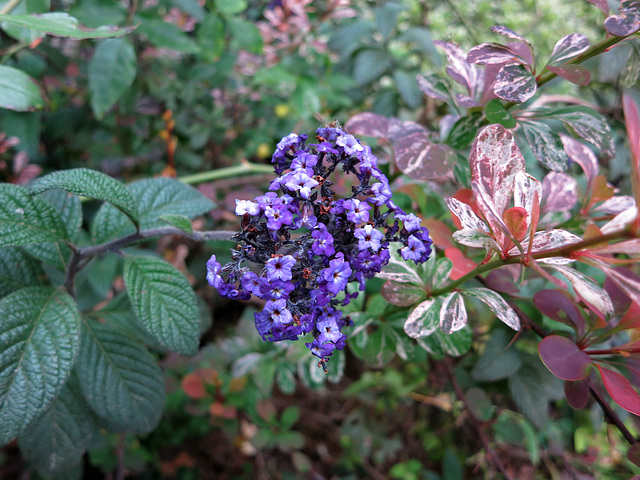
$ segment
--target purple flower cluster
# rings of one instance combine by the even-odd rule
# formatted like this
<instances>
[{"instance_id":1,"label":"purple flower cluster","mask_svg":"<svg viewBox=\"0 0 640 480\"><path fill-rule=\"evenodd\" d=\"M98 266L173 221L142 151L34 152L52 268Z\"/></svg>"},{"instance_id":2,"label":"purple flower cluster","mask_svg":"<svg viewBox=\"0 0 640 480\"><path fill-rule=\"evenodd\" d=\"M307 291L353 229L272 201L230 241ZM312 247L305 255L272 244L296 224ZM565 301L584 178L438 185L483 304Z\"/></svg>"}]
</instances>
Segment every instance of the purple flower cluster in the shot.
<instances>
[{"instance_id":1,"label":"purple flower cluster","mask_svg":"<svg viewBox=\"0 0 640 480\"><path fill-rule=\"evenodd\" d=\"M407 214L393 204L388 180L378 167L376 157L352 135L334 127L324 127L316 131L318 143L306 145L307 135L290 134L280 141L272 158L277 176L270 186L270 191L252 201L236 200L236 214L242 217L242 231L233 237L241 243L232 252L232 261L223 267L213 255L207 263L207 281L227 298L247 300L254 295L266 301L264 309L255 315L256 327L263 339L271 341L294 340L305 334L312 334L314 339L306 345L324 364L333 351L344 347L346 336L340 330L351 321L343 317L338 307L347 304L358 295L358 290L349 292L348 282L359 282L359 291L364 289L366 279L373 277L389 260L389 242L402 242L400 253L404 259L420 263L427 260L431 252L431 242L428 231L414 214ZM340 169L344 174L355 176L349 198L336 198L329 178Z\"/></svg>"}]
</instances>

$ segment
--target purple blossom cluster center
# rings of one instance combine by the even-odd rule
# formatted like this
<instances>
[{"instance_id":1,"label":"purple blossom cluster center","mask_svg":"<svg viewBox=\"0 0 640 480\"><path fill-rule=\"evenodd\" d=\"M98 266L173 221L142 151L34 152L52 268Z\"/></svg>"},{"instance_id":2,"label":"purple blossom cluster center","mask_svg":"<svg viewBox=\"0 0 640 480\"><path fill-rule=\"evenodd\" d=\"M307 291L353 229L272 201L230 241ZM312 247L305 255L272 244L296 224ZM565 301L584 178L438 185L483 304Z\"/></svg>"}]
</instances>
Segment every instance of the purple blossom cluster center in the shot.
<instances>
[{"instance_id":1,"label":"purple blossom cluster center","mask_svg":"<svg viewBox=\"0 0 640 480\"><path fill-rule=\"evenodd\" d=\"M289 134L280 141L272 158L277 177L271 184L268 192L252 201L236 199L236 214L242 217L242 230L233 237L240 243L231 253L231 261L222 267L214 254L207 263L207 281L223 296L234 299L248 300L254 295L266 301L263 310L255 315L256 328L265 341L295 340L306 334L314 338L305 345L325 364L333 351L344 347L346 336L341 330L352 321L343 315L339 307L348 304L365 286L365 280L377 274L390 259L389 244L398 241L400 255L406 260L422 263L431 255L431 242L428 231L414 214L407 214L392 202L389 181L379 168L370 147L362 145L358 139L339 128L329 126L316 130L317 144L306 144L307 135ZM331 178L338 174L354 176L351 194L346 198L336 198Z\"/></svg>"}]
</instances>

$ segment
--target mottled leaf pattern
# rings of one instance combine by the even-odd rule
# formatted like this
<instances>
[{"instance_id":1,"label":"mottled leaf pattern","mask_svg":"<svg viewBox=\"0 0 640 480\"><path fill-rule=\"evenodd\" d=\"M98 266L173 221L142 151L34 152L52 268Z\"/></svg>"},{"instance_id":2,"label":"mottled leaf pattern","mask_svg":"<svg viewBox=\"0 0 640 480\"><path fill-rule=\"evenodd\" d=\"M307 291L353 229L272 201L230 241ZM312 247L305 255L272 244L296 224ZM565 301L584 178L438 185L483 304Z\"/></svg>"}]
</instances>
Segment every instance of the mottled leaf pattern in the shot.
<instances>
[{"instance_id":1,"label":"mottled leaf pattern","mask_svg":"<svg viewBox=\"0 0 640 480\"><path fill-rule=\"evenodd\" d=\"M381 115L369 112L365 112L357 114L350 118L344 127L353 135L360 135L378 138L387 138L389 123L388 119Z\"/></svg>"},{"instance_id":2,"label":"mottled leaf pattern","mask_svg":"<svg viewBox=\"0 0 640 480\"><path fill-rule=\"evenodd\" d=\"M444 333L449 334L457 331L463 328L467 322L467 314L462 295L458 292L451 292L444 298L440 313L440 328Z\"/></svg>"},{"instance_id":3,"label":"mottled leaf pattern","mask_svg":"<svg viewBox=\"0 0 640 480\"><path fill-rule=\"evenodd\" d=\"M591 73L584 65L575 65L549 66L545 67L550 71L570 82L580 86L587 86L591 80Z\"/></svg>"},{"instance_id":4,"label":"mottled leaf pattern","mask_svg":"<svg viewBox=\"0 0 640 480\"><path fill-rule=\"evenodd\" d=\"M549 126L541 122L521 122L523 130L532 152L537 160L548 168L553 171L563 171L567 169L568 163L568 158L563 146L563 144L558 134L551 130Z\"/></svg>"},{"instance_id":5,"label":"mottled leaf pattern","mask_svg":"<svg viewBox=\"0 0 640 480\"><path fill-rule=\"evenodd\" d=\"M549 115L550 118L558 119L573 130L580 136L601 150L602 154L608 158L613 158L615 155L615 149L610 128L608 124L600 114L591 108L582 106L573 106L556 110Z\"/></svg>"},{"instance_id":6,"label":"mottled leaf pattern","mask_svg":"<svg viewBox=\"0 0 640 480\"><path fill-rule=\"evenodd\" d=\"M471 63L482 65L499 65L516 62L526 64L527 62L514 51L510 48L496 43L484 43L474 47L468 52L467 61Z\"/></svg>"},{"instance_id":7,"label":"mottled leaf pattern","mask_svg":"<svg viewBox=\"0 0 640 480\"><path fill-rule=\"evenodd\" d=\"M605 19L604 26L607 31L612 35L622 37L630 35L640 30L640 3L636 0L622 0L621 5L619 9L620 15L613 15Z\"/></svg>"},{"instance_id":8,"label":"mottled leaf pattern","mask_svg":"<svg viewBox=\"0 0 640 480\"><path fill-rule=\"evenodd\" d=\"M500 98L506 101L517 103L522 103L528 100L535 94L537 87L535 77L525 68L519 64L504 65L496 77L494 85L494 93Z\"/></svg>"},{"instance_id":9,"label":"mottled leaf pattern","mask_svg":"<svg viewBox=\"0 0 640 480\"><path fill-rule=\"evenodd\" d=\"M586 51L591 44L585 34L573 33L563 37L556 43L549 59L548 64L554 66L559 66Z\"/></svg>"},{"instance_id":10,"label":"mottled leaf pattern","mask_svg":"<svg viewBox=\"0 0 640 480\"><path fill-rule=\"evenodd\" d=\"M520 330L520 320L518 316L511 306L505 301L503 297L494 291L487 288L472 288L461 291L463 294L477 298L487 305L501 321L514 330Z\"/></svg>"},{"instance_id":11,"label":"mottled leaf pattern","mask_svg":"<svg viewBox=\"0 0 640 480\"><path fill-rule=\"evenodd\" d=\"M440 310L442 306L442 301L438 298L431 298L421 303L411 311L404 325L404 330L409 337L414 338L420 338L428 336L437 330L440 322Z\"/></svg>"}]
</instances>

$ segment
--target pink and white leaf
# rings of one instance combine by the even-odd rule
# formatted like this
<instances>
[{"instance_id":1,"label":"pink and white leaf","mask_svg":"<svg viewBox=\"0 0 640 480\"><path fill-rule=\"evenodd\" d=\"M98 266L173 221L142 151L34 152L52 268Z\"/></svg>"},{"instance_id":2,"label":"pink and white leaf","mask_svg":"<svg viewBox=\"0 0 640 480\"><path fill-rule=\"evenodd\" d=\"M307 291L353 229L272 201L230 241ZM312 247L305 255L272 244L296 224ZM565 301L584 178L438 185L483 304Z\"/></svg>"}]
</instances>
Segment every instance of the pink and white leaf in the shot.
<instances>
[{"instance_id":1,"label":"pink and white leaf","mask_svg":"<svg viewBox=\"0 0 640 480\"><path fill-rule=\"evenodd\" d=\"M355 115L349 119L345 126L350 133L354 135L360 135L378 138L387 138L389 124L389 120L384 116L370 112L364 112Z\"/></svg>"},{"instance_id":2,"label":"pink and white leaf","mask_svg":"<svg viewBox=\"0 0 640 480\"><path fill-rule=\"evenodd\" d=\"M508 28L504 26L492 26L491 29L494 32L506 36L511 39L516 40L523 42L528 45L530 45L530 43L527 39Z\"/></svg>"},{"instance_id":3,"label":"pink and white leaf","mask_svg":"<svg viewBox=\"0 0 640 480\"><path fill-rule=\"evenodd\" d=\"M548 64L557 66L562 64L586 51L590 45L589 39L584 34L574 33L562 37L555 45L550 58Z\"/></svg>"},{"instance_id":4,"label":"pink and white leaf","mask_svg":"<svg viewBox=\"0 0 640 480\"><path fill-rule=\"evenodd\" d=\"M447 57L449 63L446 69L446 73L457 82L466 87L470 94L474 93L479 77L479 72L476 66L469 63L466 58L466 53L461 49L451 42L434 41L433 44L443 49Z\"/></svg>"},{"instance_id":5,"label":"pink and white leaf","mask_svg":"<svg viewBox=\"0 0 640 480\"><path fill-rule=\"evenodd\" d=\"M617 215L611 220L607 223L601 227L601 234L607 234L617 232L624 230L629 224L635 220L638 214L638 210L636 206L633 206L623 211Z\"/></svg>"},{"instance_id":6,"label":"pink and white leaf","mask_svg":"<svg viewBox=\"0 0 640 480\"><path fill-rule=\"evenodd\" d=\"M527 213L527 224L530 228L532 221L531 215L534 209L534 203L539 203L539 199L542 198L542 186L540 182L532 176L522 171L516 174L514 185L514 206L524 208Z\"/></svg>"},{"instance_id":7,"label":"pink and white leaf","mask_svg":"<svg viewBox=\"0 0 640 480\"><path fill-rule=\"evenodd\" d=\"M500 253L501 248L490 234L483 230L475 229L463 229L453 233L452 237L456 242L466 246L478 248L484 248L494 250Z\"/></svg>"},{"instance_id":8,"label":"pink and white leaf","mask_svg":"<svg viewBox=\"0 0 640 480\"><path fill-rule=\"evenodd\" d=\"M607 292L588 276L572 268L560 265L546 265L547 268L551 268L560 273L568 279L578 297L599 317L605 320L613 316L614 312L613 304Z\"/></svg>"},{"instance_id":9,"label":"pink and white leaf","mask_svg":"<svg viewBox=\"0 0 640 480\"><path fill-rule=\"evenodd\" d=\"M623 96L623 107L625 118L627 132L630 145L631 159L632 184L634 195L637 201L640 202L640 115L636 104L629 94L625 93Z\"/></svg>"},{"instance_id":10,"label":"pink and white leaf","mask_svg":"<svg viewBox=\"0 0 640 480\"><path fill-rule=\"evenodd\" d=\"M578 182L570 175L560 172L550 172L544 178L542 184L542 197L544 201L542 209L543 213L551 211L564 211L571 210L576 204L578 200Z\"/></svg>"},{"instance_id":11,"label":"pink and white leaf","mask_svg":"<svg viewBox=\"0 0 640 480\"><path fill-rule=\"evenodd\" d=\"M586 176L589 186L594 178L598 175L599 169L598 159L594 153L590 148L579 141L565 134L560 133L561 138L566 152L569 158L581 166Z\"/></svg>"},{"instance_id":12,"label":"pink and white leaf","mask_svg":"<svg viewBox=\"0 0 640 480\"><path fill-rule=\"evenodd\" d=\"M489 307L501 321L514 330L520 330L520 320L517 314L509 304L505 301L503 297L491 289L485 288L474 288L461 291L464 294L479 299Z\"/></svg>"},{"instance_id":13,"label":"pink and white leaf","mask_svg":"<svg viewBox=\"0 0 640 480\"><path fill-rule=\"evenodd\" d=\"M473 210L469 205L458 200L452 197L445 197L445 202L452 213L459 219L463 229L482 230L488 233L489 230L485 222L477 216Z\"/></svg>"},{"instance_id":14,"label":"pink and white leaf","mask_svg":"<svg viewBox=\"0 0 640 480\"><path fill-rule=\"evenodd\" d=\"M607 278L612 281L634 302L640 304L640 277L628 269L623 267L614 268L602 261L596 260L592 260L590 263L600 268L606 274Z\"/></svg>"},{"instance_id":15,"label":"pink and white leaf","mask_svg":"<svg viewBox=\"0 0 640 480\"><path fill-rule=\"evenodd\" d=\"M503 100L515 103L522 103L530 99L535 93L537 89L536 77L528 70L520 64L507 64L502 67L496 77L493 88L495 94Z\"/></svg>"},{"instance_id":16,"label":"pink and white leaf","mask_svg":"<svg viewBox=\"0 0 640 480\"><path fill-rule=\"evenodd\" d=\"M602 202L596 207L592 209L592 212L607 214L612 214L616 215L628 209L635 207L636 203L634 197L630 196L616 196Z\"/></svg>"},{"instance_id":17,"label":"pink and white leaf","mask_svg":"<svg viewBox=\"0 0 640 480\"><path fill-rule=\"evenodd\" d=\"M424 287L422 279L415 269L414 270L409 262L406 262L396 250L392 248L390 251L390 259L387 265L384 266L381 272L376 275L379 278L386 280L395 282L412 284L417 286Z\"/></svg>"},{"instance_id":18,"label":"pink and white leaf","mask_svg":"<svg viewBox=\"0 0 640 480\"><path fill-rule=\"evenodd\" d=\"M547 65L546 68L560 77L578 86L588 86L591 80L591 73L589 69L582 65L566 64L568 65L556 66Z\"/></svg>"},{"instance_id":19,"label":"pink and white leaf","mask_svg":"<svg viewBox=\"0 0 640 480\"><path fill-rule=\"evenodd\" d=\"M632 239L617 243L600 247L593 247L589 249L589 253L602 254L625 254L629 255L640 254L640 239Z\"/></svg>"},{"instance_id":20,"label":"pink and white leaf","mask_svg":"<svg viewBox=\"0 0 640 480\"><path fill-rule=\"evenodd\" d=\"M472 181L472 189L475 196L478 207L489 224L492 234L496 242L501 248L507 237L511 238L511 234L502 217L504 210L499 213L492 199L483 186L477 182Z\"/></svg>"},{"instance_id":21,"label":"pink and white leaf","mask_svg":"<svg viewBox=\"0 0 640 480\"><path fill-rule=\"evenodd\" d=\"M458 292L450 292L444 300L440 311L439 320L440 328L444 333L449 334L462 329L467 323L467 314L462 295Z\"/></svg>"},{"instance_id":22,"label":"pink and white leaf","mask_svg":"<svg viewBox=\"0 0 640 480\"><path fill-rule=\"evenodd\" d=\"M431 335L438 328L440 321L440 312L442 304L442 300L438 298L431 298L421 303L411 311L404 325L404 331L409 337L417 339Z\"/></svg>"},{"instance_id":23,"label":"pink and white leaf","mask_svg":"<svg viewBox=\"0 0 640 480\"><path fill-rule=\"evenodd\" d=\"M413 284L399 283L391 281L387 281L383 285L380 292L384 299L393 305L404 306L408 306L415 305L426 297L426 291L425 287Z\"/></svg>"},{"instance_id":24,"label":"pink and white leaf","mask_svg":"<svg viewBox=\"0 0 640 480\"><path fill-rule=\"evenodd\" d=\"M496 43L484 43L474 47L468 52L467 61L474 64L483 65L499 65L516 62L518 63L527 64L526 60L523 58L516 52L510 48Z\"/></svg>"},{"instance_id":25,"label":"pink and white leaf","mask_svg":"<svg viewBox=\"0 0 640 480\"><path fill-rule=\"evenodd\" d=\"M421 75L417 75L416 78L420 90L427 96L447 102L450 100L450 94L447 90L447 88L443 81L434 77L430 76L425 77Z\"/></svg>"},{"instance_id":26,"label":"pink and white leaf","mask_svg":"<svg viewBox=\"0 0 640 480\"><path fill-rule=\"evenodd\" d=\"M501 218L503 212L508 208L514 189L515 176L519 172L525 172L525 161L523 156L516 144L513 135L501 125L495 124L482 128L473 143L470 156L470 165L473 181L483 187L495 208L497 217Z\"/></svg>"}]
</instances>

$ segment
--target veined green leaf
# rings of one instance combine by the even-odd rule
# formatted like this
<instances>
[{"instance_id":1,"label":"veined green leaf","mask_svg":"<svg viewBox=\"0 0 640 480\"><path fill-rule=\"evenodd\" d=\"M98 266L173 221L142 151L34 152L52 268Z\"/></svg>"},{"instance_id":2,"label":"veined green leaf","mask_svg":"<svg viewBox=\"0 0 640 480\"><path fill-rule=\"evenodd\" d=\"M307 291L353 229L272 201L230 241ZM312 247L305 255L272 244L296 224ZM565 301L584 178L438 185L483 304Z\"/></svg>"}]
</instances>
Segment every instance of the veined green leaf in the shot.
<instances>
[{"instance_id":1,"label":"veined green leaf","mask_svg":"<svg viewBox=\"0 0 640 480\"><path fill-rule=\"evenodd\" d=\"M105 26L95 29L88 29L79 24L77 19L62 12L47 13L28 15L0 15L0 20L18 26L46 33L54 36L76 38L74 39L107 38L122 36L131 32L134 28L120 28L112 26Z\"/></svg>"},{"instance_id":2,"label":"veined green leaf","mask_svg":"<svg viewBox=\"0 0 640 480\"><path fill-rule=\"evenodd\" d=\"M89 88L91 96L91 107L96 118L102 119L109 110L131 86L135 80L137 69L137 57L132 43L127 39L118 38L103 41L96 49L90 62L88 71L89 81Z\"/></svg>"},{"instance_id":3,"label":"veined green leaf","mask_svg":"<svg viewBox=\"0 0 640 480\"><path fill-rule=\"evenodd\" d=\"M112 326L84 320L80 353L76 368L84 395L92 409L100 417L100 424L114 431L140 433L145 433L154 429L160 419L163 409L165 395L162 374L150 353L137 341Z\"/></svg>"},{"instance_id":4,"label":"veined green leaf","mask_svg":"<svg viewBox=\"0 0 640 480\"><path fill-rule=\"evenodd\" d=\"M158 221L164 222L181 230L187 233L193 233L193 227L190 220L187 217L180 215L165 214L158 217Z\"/></svg>"},{"instance_id":5,"label":"veined green leaf","mask_svg":"<svg viewBox=\"0 0 640 480\"><path fill-rule=\"evenodd\" d=\"M7 246L18 246L39 243L46 241L68 240L68 236L65 224L56 210L42 199L31 197L25 187L9 184L0 184L0 247Z\"/></svg>"},{"instance_id":6,"label":"veined green leaf","mask_svg":"<svg viewBox=\"0 0 640 480\"><path fill-rule=\"evenodd\" d=\"M132 195L121 182L99 171L83 168L73 169L53 172L35 181L30 187L31 192L35 194L52 189L60 189L78 195L108 202L124 213L137 225L139 221L138 207Z\"/></svg>"},{"instance_id":7,"label":"veined green leaf","mask_svg":"<svg viewBox=\"0 0 640 480\"><path fill-rule=\"evenodd\" d=\"M0 249L0 297L1 297L25 287L44 284L46 276L39 262L30 257L19 248L6 247Z\"/></svg>"},{"instance_id":8,"label":"veined green leaf","mask_svg":"<svg viewBox=\"0 0 640 480\"><path fill-rule=\"evenodd\" d=\"M0 423L3 427L0 431L0 444L4 444L14 437L47 408L60 392L71 371L80 347L80 322L79 313L72 297L62 290L45 287L29 287L17 291L0 300L0 344L2 348L0 355Z\"/></svg>"},{"instance_id":9,"label":"veined green leaf","mask_svg":"<svg viewBox=\"0 0 640 480\"><path fill-rule=\"evenodd\" d=\"M45 412L31 423L18 437L19 446L21 451L29 462L31 466L46 474L53 474L65 472L72 467L80 462L92 437L98 434L98 426L95 418L83 395L77 377L72 374L58 396Z\"/></svg>"},{"instance_id":10,"label":"veined green leaf","mask_svg":"<svg viewBox=\"0 0 640 480\"><path fill-rule=\"evenodd\" d=\"M0 108L4 108L17 111L30 111L40 109L44 107L44 101L39 87L35 80L21 70L8 66L0 65Z\"/></svg>"},{"instance_id":11,"label":"veined green leaf","mask_svg":"<svg viewBox=\"0 0 640 480\"><path fill-rule=\"evenodd\" d=\"M166 225L158 218L162 215L180 215L191 219L214 208L215 204L196 189L177 180L168 178L152 178L134 182L127 186L129 190L138 203L140 211L141 229L155 228ZM92 226L92 235L97 242L102 242L128 234L135 231L124 215L112 206L105 203L99 210L94 219Z\"/></svg>"},{"instance_id":12,"label":"veined green leaf","mask_svg":"<svg viewBox=\"0 0 640 480\"><path fill-rule=\"evenodd\" d=\"M173 351L186 355L196 354L198 346L200 317L196 302L196 297L188 281L180 271L165 261L151 256L128 256L125 261L124 278L128 294L137 317L146 331L152 335L159 343Z\"/></svg>"}]
</instances>

